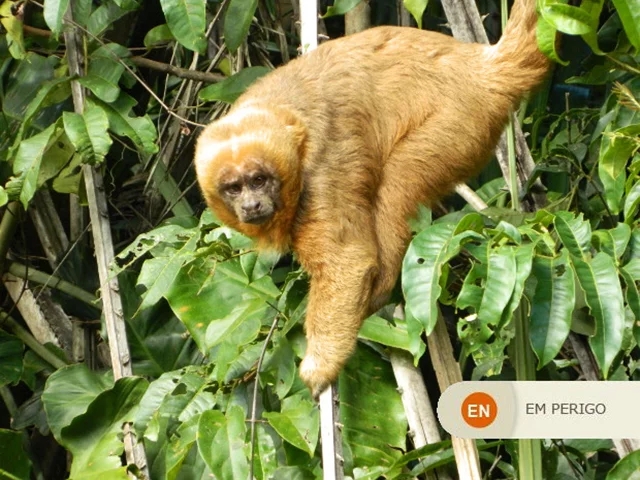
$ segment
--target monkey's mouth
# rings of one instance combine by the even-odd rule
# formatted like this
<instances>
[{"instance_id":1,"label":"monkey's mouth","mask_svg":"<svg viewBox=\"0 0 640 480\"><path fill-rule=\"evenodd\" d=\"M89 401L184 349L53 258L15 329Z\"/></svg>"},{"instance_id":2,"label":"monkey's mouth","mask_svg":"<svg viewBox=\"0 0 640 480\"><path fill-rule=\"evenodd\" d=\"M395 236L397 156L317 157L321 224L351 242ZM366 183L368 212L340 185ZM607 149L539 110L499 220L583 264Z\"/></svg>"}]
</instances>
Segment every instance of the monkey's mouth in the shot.
<instances>
[{"instance_id":1,"label":"monkey's mouth","mask_svg":"<svg viewBox=\"0 0 640 480\"><path fill-rule=\"evenodd\" d=\"M257 213L249 215L243 215L240 220L244 223L255 225L260 225L266 223L272 217L272 213L266 212L264 213Z\"/></svg>"}]
</instances>

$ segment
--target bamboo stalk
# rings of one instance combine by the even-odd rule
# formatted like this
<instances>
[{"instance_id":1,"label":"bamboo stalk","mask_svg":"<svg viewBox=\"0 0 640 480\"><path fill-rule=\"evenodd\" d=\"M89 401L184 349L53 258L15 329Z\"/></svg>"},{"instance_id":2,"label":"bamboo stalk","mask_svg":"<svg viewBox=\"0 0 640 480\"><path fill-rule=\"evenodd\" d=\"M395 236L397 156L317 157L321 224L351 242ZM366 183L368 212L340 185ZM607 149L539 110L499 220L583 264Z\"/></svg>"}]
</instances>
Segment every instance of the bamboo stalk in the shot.
<instances>
[{"instance_id":1,"label":"bamboo stalk","mask_svg":"<svg viewBox=\"0 0 640 480\"><path fill-rule=\"evenodd\" d=\"M132 375L131 357L127 341L122 302L117 277L110 274L109 266L114 258L114 249L111 234L103 177L98 168L84 164L83 171L96 257L101 288L101 293L113 372L115 380ZM64 32L70 76L81 77L83 61L77 29L74 25L70 7L65 14L66 27ZM126 424L123 428L124 434L124 446L127 463L137 465L145 478L149 478L146 454L142 443L137 443L130 426ZM85 91L80 83L74 79L71 84L73 102L76 113L82 114L85 107Z\"/></svg>"}]
</instances>

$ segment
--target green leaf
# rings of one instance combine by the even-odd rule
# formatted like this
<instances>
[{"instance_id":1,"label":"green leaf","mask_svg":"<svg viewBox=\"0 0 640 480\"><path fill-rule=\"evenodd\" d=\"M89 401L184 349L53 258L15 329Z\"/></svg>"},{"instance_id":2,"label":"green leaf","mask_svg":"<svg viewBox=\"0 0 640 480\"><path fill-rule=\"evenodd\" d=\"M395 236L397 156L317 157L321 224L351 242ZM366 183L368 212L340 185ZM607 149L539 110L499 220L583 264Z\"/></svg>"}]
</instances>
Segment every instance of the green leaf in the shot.
<instances>
[{"instance_id":1,"label":"green leaf","mask_svg":"<svg viewBox=\"0 0 640 480\"><path fill-rule=\"evenodd\" d=\"M563 250L559 256L554 258L539 256L534 257L533 264L533 275L536 280L535 290L531 304L530 337L532 347L538 358L538 369L542 367L554 359L560 350L570 331L572 315L575 302L575 289L574 272L568 260L567 250Z\"/></svg>"},{"instance_id":2,"label":"green leaf","mask_svg":"<svg viewBox=\"0 0 640 480\"><path fill-rule=\"evenodd\" d=\"M608 473L605 480L640 480L640 450L637 450L625 456L624 458L620 459ZM617 4L618 2L613 2Z\"/></svg>"},{"instance_id":3,"label":"green leaf","mask_svg":"<svg viewBox=\"0 0 640 480\"><path fill-rule=\"evenodd\" d=\"M627 37L636 50L640 50L640 0L613 0L613 4L614 4L624 28Z\"/></svg>"},{"instance_id":4,"label":"green leaf","mask_svg":"<svg viewBox=\"0 0 640 480\"><path fill-rule=\"evenodd\" d=\"M114 2L108 2L100 5L90 16L87 23L87 29L94 37L102 37L103 33L112 28L116 21L129 13L127 10L120 7ZM73 2L72 5L77 2Z\"/></svg>"},{"instance_id":5,"label":"green leaf","mask_svg":"<svg viewBox=\"0 0 640 480\"><path fill-rule=\"evenodd\" d=\"M598 173L605 189L604 193L608 208L610 209L612 214L618 214L622 208L622 200L624 193L624 188L626 177L626 165L633 152L637 149L637 145L636 140L625 135L621 135L614 132L605 132L602 137L599 156L598 169Z\"/></svg>"},{"instance_id":6,"label":"green leaf","mask_svg":"<svg viewBox=\"0 0 640 480\"><path fill-rule=\"evenodd\" d=\"M61 193L71 193L78 194L80 190L80 185L82 178L82 173L83 157L75 153L70 162L61 170L53 181L52 186L55 191Z\"/></svg>"},{"instance_id":7,"label":"green leaf","mask_svg":"<svg viewBox=\"0 0 640 480\"><path fill-rule=\"evenodd\" d=\"M68 163L75 153L75 148L67 136L63 128L57 128L54 134L51 138L46 152L41 163L37 181L37 187L39 188L52 178L56 177Z\"/></svg>"},{"instance_id":8,"label":"green leaf","mask_svg":"<svg viewBox=\"0 0 640 480\"><path fill-rule=\"evenodd\" d=\"M275 474L278 467L278 457L279 445L276 444L277 436L271 429L267 430L267 427L261 424L256 424L256 454L254 457L254 468L257 473L256 478L270 479L285 478Z\"/></svg>"},{"instance_id":9,"label":"green leaf","mask_svg":"<svg viewBox=\"0 0 640 480\"><path fill-rule=\"evenodd\" d=\"M138 279L138 285L142 285L146 290L142 297L142 301L139 307L139 311L156 304L171 288L182 267L193 258L193 254L196 249L198 238L196 234L185 229L185 235L187 240L183 245L176 249L167 249L165 255L145 261L140 272Z\"/></svg>"},{"instance_id":10,"label":"green leaf","mask_svg":"<svg viewBox=\"0 0 640 480\"><path fill-rule=\"evenodd\" d=\"M332 6L327 7L327 12L321 18L328 18L334 16L343 15L351 10L356 6L363 0L335 0Z\"/></svg>"},{"instance_id":11,"label":"green leaf","mask_svg":"<svg viewBox=\"0 0 640 480\"><path fill-rule=\"evenodd\" d=\"M349 360L339 379L340 405L340 419L343 442L349 446L351 460L346 458L345 469L357 468L370 469L382 466L385 472L395 464L406 445L407 422L401 396L390 365L387 361L382 362L379 354L367 346L359 345L355 353ZM372 478L397 478L400 471L396 471Z\"/></svg>"},{"instance_id":12,"label":"green leaf","mask_svg":"<svg viewBox=\"0 0 640 480\"><path fill-rule=\"evenodd\" d=\"M640 206L640 179L632 186L625 199L623 212L626 223L631 225L636 221L638 213L638 209Z\"/></svg>"},{"instance_id":13,"label":"green leaf","mask_svg":"<svg viewBox=\"0 0 640 480\"><path fill-rule=\"evenodd\" d=\"M606 380L613 361L618 354L622 345L625 317L622 291L614 261L609 255L599 252L589 263L573 256L572 261L581 287L585 295L585 300L596 322L596 333L590 340L591 348Z\"/></svg>"},{"instance_id":14,"label":"green leaf","mask_svg":"<svg viewBox=\"0 0 640 480\"><path fill-rule=\"evenodd\" d=\"M75 364L55 371L47 380L42 396L42 401L52 433L59 441L61 437L61 432L64 427L70 424L74 418L86 412L91 402L100 394L112 386L112 380L106 376L97 374L91 371L83 364Z\"/></svg>"},{"instance_id":15,"label":"green leaf","mask_svg":"<svg viewBox=\"0 0 640 480\"><path fill-rule=\"evenodd\" d=\"M598 55L604 55L605 53L600 50L598 43L598 38L597 31L599 23L600 15L602 11L604 0L583 0L578 8L589 15L589 21L590 31L587 33L582 35L583 40L587 43L594 53Z\"/></svg>"},{"instance_id":16,"label":"green leaf","mask_svg":"<svg viewBox=\"0 0 640 480\"><path fill-rule=\"evenodd\" d=\"M89 58L87 74L77 80L84 86L88 88L101 100L108 103L114 102L118 97L120 93L119 80L126 69L119 58L125 58L130 55L127 49L120 45L112 43L100 47L93 52Z\"/></svg>"},{"instance_id":17,"label":"green leaf","mask_svg":"<svg viewBox=\"0 0 640 480\"><path fill-rule=\"evenodd\" d=\"M473 213L464 216L457 225L446 223L433 224L414 238L410 245L404 260L402 274L402 285L407 309L412 317L420 321L428 334L430 334L437 320L438 309L437 301L441 293L440 278L443 267L448 261L458 254L463 243L472 239L484 239L478 232L482 227L482 219L480 215ZM473 229L464 231L468 227Z\"/></svg>"},{"instance_id":18,"label":"green leaf","mask_svg":"<svg viewBox=\"0 0 640 480\"><path fill-rule=\"evenodd\" d=\"M512 295L503 313L501 321L501 327L511 321L513 313L520 303L525 286L525 284L531 273L533 256L536 247L536 243L530 243L516 246L515 257L516 264L515 281Z\"/></svg>"},{"instance_id":19,"label":"green leaf","mask_svg":"<svg viewBox=\"0 0 640 480\"><path fill-rule=\"evenodd\" d=\"M163 24L155 27L148 31L144 38L144 43L145 47L149 49L157 47L175 41L175 38L167 24Z\"/></svg>"},{"instance_id":20,"label":"green leaf","mask_svg":"<svg viewBox=\"0 0 640 480\"><path fill-rule=\"evenodd\" d=\"M4 28L6 32L6 41L8 45L9 52L13 58L22 60L26 58L27 54L24 43L23 26L23 22L12 13L12 9L15 4L16 3L7 1L0 3L0 23Z\"/></svg>"},{"instance_id":21,"label":"green leaf","mask_svg":"<svg viewBox=\"0 0 640 480\"><path fill-rule=\"evenodd\" d=\"M62 21L69 4L69 0L45 0L43 10L44 20L56 37L62 32Z\"/></svg>"},{"instance_id":22,"label":"green leaf","mask_svg":"<svg viewBox=\"0 0 640 480\"><path fill-rule=\"evenodd\" d=\"M478 313L478 320L484 323L498 324L505 308L509 302L513 292L516 280L516 269L515 248L510 245L505 245L489 251L488 258L487 276L484 288L484 292Z\"/></svg>"},{"instance_id":23,"label":"green leaf","mask_svg":"<svg viewBox=\"0 0 640 480\"><path fill-rule=\"evenodd\" d=\"M261 318L263 317L267 307L263 298L258 298L238 305L227 315L223 318L211 323L206 333L206 343L207 349L226 341L236 346L242 346L251 342L256 339L259 333L261 324Z\"/></svg>"},{"instance_id":24,"label":"green leaf","mask_svg":"<svg viewBox=\"0 0 640 480\"><path fill-rule=\"evenodd\" d=\"M70 478L79 479L95 476L99 474L104 478L126 478L126 467L122 467L120 455L124 452L123 435L123 425L133 420L133 413L148 385L145 379L137 377L125 377L116 381L113 387L97 396L85 413L74 418L70 425L63 429L61 433L61 444L67 448L73 456L71 467Z\"/></svg>"},{"instance_id":25,"label":"green leaf","mask_svg":"<svg viewBox=\"0 0 640 480\"><path fill-rule=\"evenodd\" d=\"M0 478L10 480L30 479L31 463L28 456L23 447L23 432L16 431L12 430L0 429Z\"/></svg>"},{"instance_id":26,"label":"green leaf","mask_svg":"<svg viewBox=\"0 0 640 480\"><path fill-rule=\"evenodd\" d=\"M413 16L417 23L419 29L423 28L422 27L422 17L427 6L429 0L403 0L404 6L407 10Z\"/></svg>"},{"instance_id":27,"label":"green leaf","mask_svg":"<svg viewBox=\"0 0 640 480\"><path fill-rule=\"evenodd\" d=\"M163 418L172 420L177 423L185 422L214 407L216 402L206 367L196 366L189 366L179 370L162 374L159 378L151 383L140 401L134 420L134 427L138 435L152 441L157 441L161 433L160 426Z\"/></svg>"},{"instance_id":28,"label":"green leaf","mask_svg":"<svg viewBox=\"0 0 640 480\"><path fill-rule=\"evenodd\" d=\"M560 58L556 49L556 41L558 30L549 22L542 17L539 17L536 29L536 33L539 49L540 47L541 52L554 61L564 66L568 65L569 61L564 61Z\"/></svg>"},{"instance_id":29,"label":"green leaf","mask_svg":"<svg viewBox=\"0 0 640 480\"><path fill-rule=\"evenodd\" d=\"M93 165L102 163L111 146L112 142L111 138L108 133L109 122L106 112L98 105L91 102L87 102L83 114L81 115L71 112L63 112L63 121L66 133L78 152L86 159L86 162Z\"/></svg>"},{"instance_id":30,"label":"green leaf","mask_svg":"<svg viewBox=\"0 0 640 480\"><path fill-rule=\"evenodd\" d=\"M199 93L200 98L205 101L220 101L228 103L232 103L254 82L259 78L265 75L271 71L269 68L260 66L244 68L234 75L219 82L208 86L202 89Z\"/></svg>"},{"instance_id":31,"label":"green leaf","mask_svg":"<svg viewBox=\"0 0 640 480\"><path fill-rule=\"evenodd\" d=\"M23 367L23 361L22 359L24 347L23 343L18 338L0 331L0 387L15 383L21 378Z\"/></svg>"},{"instance_id":32,"label":"green leaf","mask_svg":"<svg viewBox=\"0 0 640 480\"><path fill-rule=\"evenodd\" d=\"M249 283L241 268L237 259L217 263L210 259L204 259L197 262L193 262L181 269L172 286L166 293L166 297L177 317L184 323L202 352L208 353L209 339L216 340L215 329L219 322L242 314L251 335L243 336L245 340L255 334L257 324L271 309L266 301L274 302L279 293L270 277L263 277L255 282ZM232 327L226 332L241 335L238 324L231 321ZM258 302L262 302L262 308L257 307Z\"/></svg>"},{"instance_id":33,"label":"green leaf","mask_svg":"<svg viewBox=\"0 0 640 480\"><path fill-rule=\"evenodd\" d=\"M620 275L623 277L626 287L626 300L636 320L636 324L634 326L634 331L636 330L640 331L640 314L640 292L633 276L630 272L623 267L620 271Z\"/></svg>"},{"instance_id":34,"label":"green leaf","mask_svg":"<svg viewBox=\"0 0 640 480\"><path fill-rule=\"evenodd\" d=\"M21 142L15 157L13 166L14 174L18 175L19 189L19 197L26 211L29 203L35 194L37 187L37 182L42 160L50 141L56 130L56 124L53 124L45 130Z\"/></svg>"},{"instance_id":35,"label":"green leaf","mask_svg":"<svg viewBox=\"0 0 640 480\"><path fill-rule=\"evenodd\" d=\"M0 207L1 207L7 204L9 200L8 194L6 190L1 185L0 187Z\"/></svg>"},{"instance_id":36,"label":"green leaf","mask_svg":"<svg viewBox=\"0 0 640 480\"><path fill-rule=\"evenodd\" d=\"M212 410L204 412L201 416L198 426L197 442L199 451L213 474L218 478L225 479L241 479L248 478L249 473L248 456L248 446L246 439L245 413L240 406L234 405L229 408L224 416L220 411Z\"/></svg>"},{"instance_id":37,"label":"green leaf","mask_svg":"<svg viewBox=\"0 0 640 480\"><path fill-rule=\"evenodd\" d=\"M103 103L96 99L96 103L101 106L108 115L110 128L116 135L128 137L136 148L140 149L144 153L150 155L158 152L158 147L156 143L157 137L157 133L154 124L147 115L140 117L131 116L132 110L136 102L133 98L123 93L121 93L115 102L107 103Z\"/></svg>"},{"instance_id":38,"label":"green leaf","mask_svg":"<svg viewBox=\"0 0 640 480\"><path fill-rule=\"evenodd\" d=\"M394 318L394 324L376 315L372 315L366 319L359 332L358 337L364 339L376 342L383 345L410 351L409 342L406 323Z\"/></svg>"},{"instance_id":39,"label":"green leaf","mask_svg":"<svg viewBox=\"0 0 640 480\"><path fill-rule=\"evenodd\" d=\"M258 5L258 0L230 0L225 16L224 25L224 39L228 49L231 53L235 52L245 39L247 35L255 12Z\"/></svg>"},{"instance_id":40,"label":"green leaf","mask_svg":"<svg viewBox=\"0 0 640 480\"><path fill-rule=\"evenodd\" d=\"M557 213L554 219L554 225L557 233L564 246L572 256L585 260L589 257L591 240L592 235L590 225L588 221L584 221L581 212L576 219L573 213L561 211Z\"/></svg>"},{"instance_id":41,"label":"green leaf","mask_svg":"<svg viewBox=\"0 0 640 480\"><path fill-rule=\"evenodd\" d=\"M28 130L39 113L45 108L54 103L60 102L67 98L67 94L70 80L66 77L61 79L56 79L44 81L38 78L34 80L40 80L39 88L34 91L22 88L17 91L15 95L26 95L32 99L25 108L21 119L22 121L9 155L12 156L14 151L19 147L24 137L24 132ZM7 96L4 107L7 112L9 97L11 92L7 92ZM34 60L34 67L39 67L38 62ZM21 78L22 81L28 84L25 78Z\"/></svg>"},{"instance_id":42,"label":"green leaf","mask_svg":"<svg viewBox=\"0 0 640 480\"><path fill-rule=\"evenodd\" d=\"M599 250L603 251L613 258L619 260L624 253L631 237L631 228L625 223L619 223L615 228L604 230L597 230L593 232L593 239L594 243Z\"/></svg>"},{"instance_id":43,"label":"green leaf","mask_svg":"<svg viewBox=\"0 0 640 480\"><path fill-rule=\"evenodd\" d=\"M205 30L206 24L206 0L159 0L169 28L176 40L185 47L195 52L204 53L206 48Z\"/></svg>"},{"instance_id":44,"label":"green leaf","mask_svg":"<svg viewBox=\"0 0 640 480\"><path fill-rule=\"evenodd\" d=\"M317 406L309 400L306 392L303 394L297 394L282 401L282 407L280 412L267 412L262 415L283 439L298 448L308 453L312 458L318 441L319 433L319 411Z\"/></svg>"},{"instance_id":45,"label":"green leaf","mask_svg":"<svg viewBox=\"0 0 640 480\"><path fill-rule=\"evenodd\" d=\"M561 3L557 3L552 0L545 0L545 4L541 10L542 17L555 28L560 31L572 35L581 35L586 34L592 31L591 20L589 13L579 8Z\"/></svg>"}]
</instances>

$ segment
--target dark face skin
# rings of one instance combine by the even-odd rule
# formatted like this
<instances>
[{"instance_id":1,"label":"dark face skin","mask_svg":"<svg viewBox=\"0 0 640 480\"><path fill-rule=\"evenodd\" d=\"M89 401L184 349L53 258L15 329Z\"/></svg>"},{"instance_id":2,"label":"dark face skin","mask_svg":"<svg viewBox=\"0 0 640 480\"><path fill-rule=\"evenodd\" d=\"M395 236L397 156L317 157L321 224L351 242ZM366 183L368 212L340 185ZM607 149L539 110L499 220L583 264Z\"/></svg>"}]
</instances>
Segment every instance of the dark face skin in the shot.
<instances>
[{"instance_id":1,"label":"dark face skin","mask_svg":"<svg viewBox=\"0 0 640 480\"><path fill-rule=\"evenodd\" d=\"M234 212L237 218L244 223L259 225L269 220L280 207L280 181L276 174L264 168L249 168L223 176L219 184L218 190L221 197L230 210Z\"/></svg>"}]
</instances>

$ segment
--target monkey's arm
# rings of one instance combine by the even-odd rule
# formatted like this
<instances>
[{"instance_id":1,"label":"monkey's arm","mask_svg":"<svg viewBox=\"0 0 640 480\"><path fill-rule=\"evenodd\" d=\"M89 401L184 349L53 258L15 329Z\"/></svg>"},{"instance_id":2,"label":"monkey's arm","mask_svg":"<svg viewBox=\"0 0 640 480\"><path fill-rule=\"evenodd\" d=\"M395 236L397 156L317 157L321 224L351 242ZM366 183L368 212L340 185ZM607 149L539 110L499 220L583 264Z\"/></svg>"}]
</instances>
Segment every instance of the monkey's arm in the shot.
<instances>
[{"instance_id":1,"label":"monkey's arm","mask_svg":"<svg viewBox=\"0 0 640 480\"><path fill-rule=\"evenodd\" d=\"M359 329L368 311L373 280L377 274L377 251L373 234L366 235L365 231L356 236L358 232L354 229L347 233L337 233L340 238L336 240L336 232L317 227L307 228L305 237L300 239L296 248L299 258L311 276L310 289L305 324L307 343L306 354L300 366L300 374L315 398L329 385L337 379L339 373L355 348ZM325 227L335 229L335 225Z\"/></svg>"}]
</instances>

